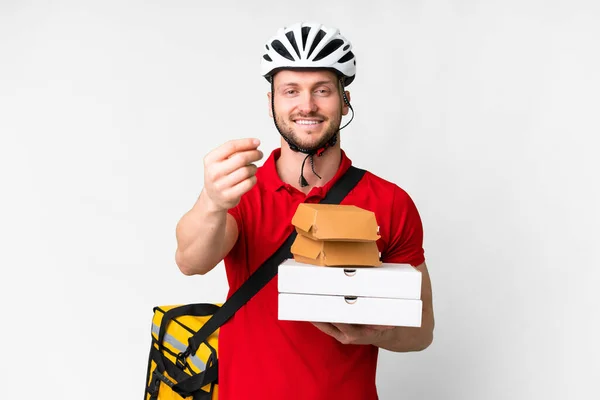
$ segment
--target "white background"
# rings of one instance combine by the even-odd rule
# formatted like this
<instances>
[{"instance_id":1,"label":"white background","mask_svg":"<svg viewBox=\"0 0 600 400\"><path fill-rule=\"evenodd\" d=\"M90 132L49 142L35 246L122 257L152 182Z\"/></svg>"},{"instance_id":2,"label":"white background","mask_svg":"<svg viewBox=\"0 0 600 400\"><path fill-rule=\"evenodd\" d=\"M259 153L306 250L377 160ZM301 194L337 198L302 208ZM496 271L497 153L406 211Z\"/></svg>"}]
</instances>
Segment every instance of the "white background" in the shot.
<instances>
[{"instance_id":1,"label":"white background","mask_svg":"<svg viewBox=\"0 0 600 400\"><path fill-rule=\"evenodd\" d=\"M223 300L227 286L222 266L204 277L183 277L174 263L176 221L192 206L203 185L202 157L225 140L251 136L259 137L267 154L280 143L267 111L267 83L258 72L263 43L281 26L307 19L337 26L353 42L359 71L350 89L357 118L342 134L342 145L354 163L398 184L412 195L424 220L426 256L433 280L436 327L434 344L424 352L407 354L382 352L377 376L381 399L599 399L600 366L598 310L599 260L598 118L600 83L600 8L595 1L307 1L129 1L0 1L0 299L2 304L0 374L2 399L142 399L150 339L150 322L154 305Z\"/></svg>"}]
</instances>

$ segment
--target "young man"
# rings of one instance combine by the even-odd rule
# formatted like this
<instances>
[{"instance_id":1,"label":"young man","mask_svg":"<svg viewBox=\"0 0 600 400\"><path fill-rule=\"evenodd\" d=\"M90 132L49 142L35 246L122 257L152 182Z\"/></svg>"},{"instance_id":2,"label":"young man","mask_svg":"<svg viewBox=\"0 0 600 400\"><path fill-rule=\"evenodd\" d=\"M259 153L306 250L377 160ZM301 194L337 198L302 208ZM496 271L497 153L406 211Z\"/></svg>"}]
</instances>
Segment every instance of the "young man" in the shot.
<instances>
[{"instance_id":1,"label":"young man","mask_svg":"<svg viewBox=\"0 0 600 400\"><path fill-rule=\"evenodd\" d=\"M257 169L254 163L263 157L258 140L250 138L231 141L210 152L205 158L205 185L195 205L181 220L177 227L178 246L176 260L181 271L186 275L205 274L224 259L231 295L285 240L292 231L291 219L299 203L318 203L352 163L340 146L340 126L342 117L352 110L349 93L344 88L354 80L356 66L350 43L338 31L315 24L298 24L280 30L266 45L262 63L263 74L272 85L268 95L269 113L282 137L282 147L273 151L262 167ZM424 350L432 341L434 324L430 281L422 249L423 229L417 209L407 193L397 186L368 172L343 202L373 211L380 226L379 248L383 262L409 263L422 272L423 319L421 328L368 326L281 321L277 318L277 278L272 280L221 328L219 348L219 400L321 399L377 400L375 381L378 348L401 352Z\"/></svg>"}]
</instances>

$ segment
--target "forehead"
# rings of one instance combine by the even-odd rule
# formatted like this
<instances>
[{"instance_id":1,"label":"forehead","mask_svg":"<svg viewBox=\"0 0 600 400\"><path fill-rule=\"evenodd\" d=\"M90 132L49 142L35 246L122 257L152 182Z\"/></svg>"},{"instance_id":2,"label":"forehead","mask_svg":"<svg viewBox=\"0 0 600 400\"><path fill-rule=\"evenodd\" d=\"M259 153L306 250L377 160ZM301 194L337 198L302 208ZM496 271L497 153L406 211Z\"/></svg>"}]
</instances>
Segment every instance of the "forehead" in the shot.
<instances>
[{"instance_id":1,"label":"forehead","mask_svg":"<svg viewBox=\"0 0 600 400\"><path fill-rule=\"evenodd\" d=\"M330 81L332 83L336 83L338 80L337 75L331 71L327 70L281 70L274 75L274 84L277 86L289 84L308 85L314 84L318 82Z\"/></svg>"}]
</instances>

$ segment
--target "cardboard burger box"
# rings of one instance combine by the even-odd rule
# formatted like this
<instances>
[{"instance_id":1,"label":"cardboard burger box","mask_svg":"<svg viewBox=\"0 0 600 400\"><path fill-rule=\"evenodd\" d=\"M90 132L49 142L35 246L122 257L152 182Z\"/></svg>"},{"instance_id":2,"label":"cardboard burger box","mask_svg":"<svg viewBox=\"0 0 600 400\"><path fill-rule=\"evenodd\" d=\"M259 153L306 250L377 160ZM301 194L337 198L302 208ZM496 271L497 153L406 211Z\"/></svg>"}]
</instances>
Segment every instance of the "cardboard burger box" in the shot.
<instances>
[{"instance_id":1,"label":"cardboard burger box","mask_svg":"<svg viewBox=\"0 0 600 400\"><path fill-rule=\"evenodd\" d=\"M302 203L298 208L292 220L298 235L292 246L293 259L287 260L279 266L278 279L279 319L282 320L418 327L421 323L422 303L420 299L421 291L421 273L410 265L381 263L376 242L379 237L378 228L374 213L354 206L338 205L308 204Z\"/></svg>"},{"instance_id":2,"label":"cardboard burger box","mask_svg":"<svg viewBox=\"0 0 600 400\"><path fill-rule=\"evenodd\" d=\"M292 219L292 224L295 226L298 233L315 240L324 240L373 242L379 239L378 228L377 221L373 212L351 205L340 205L322 204L300 203Z\"/></svg>"},{"instance_id":3,"label":"cardboard burger box","mask_svg":"<svg viewBox=\"0 0 600 400\"><path fill-rule=\"evenodd\" d=\"M380 237L378 233L378 227L374 213L355 206L301 203L293 217L292 222L298 234L291 248L295 260L304 263L325 266L379 266L380 264L378 248L376 242Z\"/></svg>"}]
</instances>

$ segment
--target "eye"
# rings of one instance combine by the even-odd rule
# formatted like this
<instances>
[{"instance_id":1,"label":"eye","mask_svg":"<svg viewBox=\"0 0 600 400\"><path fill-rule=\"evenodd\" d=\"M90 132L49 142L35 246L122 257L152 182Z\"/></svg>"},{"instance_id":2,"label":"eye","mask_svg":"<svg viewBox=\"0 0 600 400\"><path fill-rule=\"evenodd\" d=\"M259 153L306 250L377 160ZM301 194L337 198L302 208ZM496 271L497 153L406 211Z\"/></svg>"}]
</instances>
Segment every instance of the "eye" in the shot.
<instances>
[{"instance_id":1,"label":"eye","mask_svg":"<svg viewBox=\"0 0 600 400\"><path fill-rule=\"evenodd\" d=\"M297 90L293 89L286 89L284 92L285 95L295 95L297 92Z\"/></svg>"},{"instance_id":2,"label":"eye","mask_svg":"<svg viewBox=\"0 0 600 400\"><path fill-rule=\"evenodd\" d=\"M321 88L319 89L315 90L316 94L324 96L328 95L330 92L330 90L326 88Z\"/></svg>"}]
</instances>

